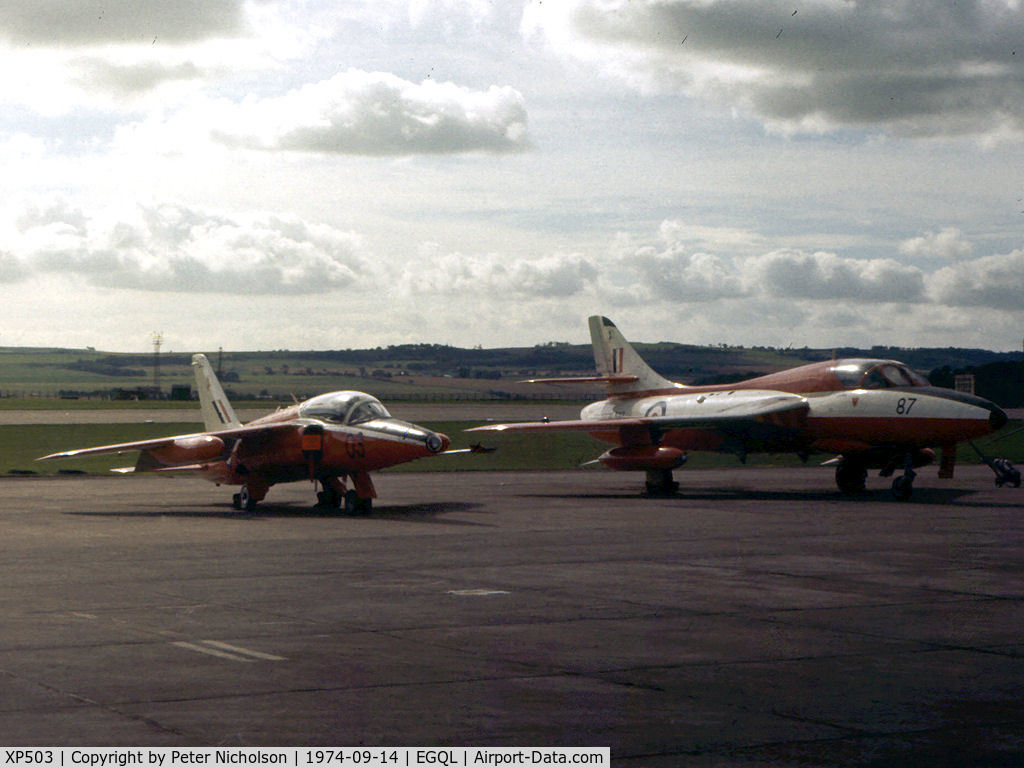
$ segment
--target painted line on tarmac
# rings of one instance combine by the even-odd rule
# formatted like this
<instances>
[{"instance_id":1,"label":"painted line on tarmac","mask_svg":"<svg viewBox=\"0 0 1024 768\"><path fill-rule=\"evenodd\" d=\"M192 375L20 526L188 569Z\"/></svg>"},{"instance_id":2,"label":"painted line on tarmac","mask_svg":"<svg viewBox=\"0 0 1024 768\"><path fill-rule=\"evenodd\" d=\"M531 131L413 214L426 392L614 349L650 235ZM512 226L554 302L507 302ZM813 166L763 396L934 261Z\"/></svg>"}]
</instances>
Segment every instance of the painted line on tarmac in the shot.
<instances>
[{"instance_id":1,"label":"painted line on tarmac","mask_svg":"<svg viewBox=\"0 0 1024 768\"><path fill-rule=\"evenodd\" d=\"M241 647L218 641L210 640L201 641L206 645L221 649L227 651L234 652L259 659L271 661L286 661L286 657L265 653Z\"/></svg>"},{"instance_id":2,"label":"painted line on tarmac","mask_svg":"<svg viewBox=\"0 0 1024 768\"><path fill-rule=\"evenodd\" d=\"M283 661L287 658L236 646L226 643L210 640L205 640L198 643L183 641L175 641L170 645L216 657L243 663L251 663L257 660Z\"/></svg>"}]
</instances>

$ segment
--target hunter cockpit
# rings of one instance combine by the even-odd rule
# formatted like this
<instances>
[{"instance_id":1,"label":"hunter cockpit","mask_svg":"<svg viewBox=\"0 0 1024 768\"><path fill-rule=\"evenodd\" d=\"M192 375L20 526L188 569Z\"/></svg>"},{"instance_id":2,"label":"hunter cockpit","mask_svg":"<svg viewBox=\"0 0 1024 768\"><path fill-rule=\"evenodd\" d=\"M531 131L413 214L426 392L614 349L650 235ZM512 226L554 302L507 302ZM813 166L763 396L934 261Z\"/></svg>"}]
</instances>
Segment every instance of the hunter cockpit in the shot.
<instances>
[{"instance_id":1,"label":"hunter cockpit","mask_svg":"<svg viewBox=\"0 0 1024 768\"><path fill-rule=\"evenodd\" d=\"M878 389L900 387L930 387L928 380L902 363L888 360L866 359L862 360L842 360L831 369L844 389Z\"/></svg>"}]
</instances>

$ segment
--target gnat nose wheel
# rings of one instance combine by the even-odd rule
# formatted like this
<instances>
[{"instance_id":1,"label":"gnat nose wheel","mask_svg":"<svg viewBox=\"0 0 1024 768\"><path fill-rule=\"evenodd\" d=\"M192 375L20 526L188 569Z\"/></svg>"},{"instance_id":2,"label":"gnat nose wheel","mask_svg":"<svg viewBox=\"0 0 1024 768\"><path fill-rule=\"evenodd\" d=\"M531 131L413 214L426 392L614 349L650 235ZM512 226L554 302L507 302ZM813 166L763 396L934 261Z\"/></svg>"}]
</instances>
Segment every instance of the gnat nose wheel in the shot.
<instances>
[{"instance_id":1,"label":"gnat nose wheel","mask_svg":"<svg viewBox=\"0 0 1024 768\"><path fill-rule=\"evenodd\" d=\"M259 501L252 494L248 486L243 485L239 493L234 494L232 498L233 507L237 510L253 511Z\"/></svg>"}]
</instances>

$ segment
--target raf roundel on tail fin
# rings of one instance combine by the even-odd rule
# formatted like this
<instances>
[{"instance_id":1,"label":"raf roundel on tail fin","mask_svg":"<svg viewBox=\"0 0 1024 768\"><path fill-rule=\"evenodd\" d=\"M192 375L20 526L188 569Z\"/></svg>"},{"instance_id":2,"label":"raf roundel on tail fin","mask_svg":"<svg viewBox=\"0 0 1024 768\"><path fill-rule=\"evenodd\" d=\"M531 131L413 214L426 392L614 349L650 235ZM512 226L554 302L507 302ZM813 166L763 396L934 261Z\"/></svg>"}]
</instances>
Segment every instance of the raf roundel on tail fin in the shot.
<instances>
[{"instance_id":1,"label":"raf roundel on tail fin","mask_svg":"<svg viewBox=\"0 0 1024 768\"><path fill-rule=\"evenodd\" d=\"M239 427L241 423L236 416L212 368L205 355L197 354L192 356L192 364L196 381L204 424L207 431L214 431Z\"/></svg>"},{"instance_id":2,"label":"raf roundel on tail fin","mask_svg":"<svg viewBox=\"0 0 1024 768\"><path fill-rule=\"evenodd\" d=\"M623 382L610 384L611 393L627 393L643 391L683 388L683 385L667 380L649 367L611 320L605 317L595 315L588 318L596 367L599 375L611 379L620 378Z\"/></svg>"}]
</instances>

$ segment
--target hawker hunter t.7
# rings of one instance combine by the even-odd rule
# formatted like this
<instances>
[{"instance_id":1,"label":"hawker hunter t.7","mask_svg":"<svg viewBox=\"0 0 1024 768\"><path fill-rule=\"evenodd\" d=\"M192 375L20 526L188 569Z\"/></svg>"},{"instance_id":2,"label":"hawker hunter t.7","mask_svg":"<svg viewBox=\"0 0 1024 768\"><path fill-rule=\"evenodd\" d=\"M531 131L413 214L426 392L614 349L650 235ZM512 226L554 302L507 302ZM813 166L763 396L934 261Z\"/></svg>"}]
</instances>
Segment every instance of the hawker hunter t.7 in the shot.
<instances>
[{"instance_id":1,"label":"hawker hunter t.7","mask_svg":"<svg viewBox=\"0 0 1024 768\"><path fill-rule=\"evenodd\" d=\"M242 486L232 499L236 509L252 510L274 484L300 480L318 481L322 489L317 494L319 506L341 507L351 514L369 514L376 494L369 472L393 465L446 452L450 442L447 436L392 417L378 399L359 391L340 391L324 394L286 408L246 424L239 422L205 355L194 355L192 360L206 432L67 451L46 456L42 460L139 451L136 466L119 470L123 472L162 471L194 471L215 483Z\"/></svg>"},{"instance_id":2,"label":"hawker hunter t.7","mask_svg":"<svg viewBox=\"0 0 1024 768\"><path fill-rule=\"evenodd\" d=\"M597 459L611 469L647 472L647 493L673 493L677 487L671 472L685 463L688 451L713 451L734 453L742 460L754 452L795 453L804 459L816 452L835 453L837 487L846 494L863 493L868 469L880 469L883 476L896 474L891 486L896 499L909 499L916 468L933 462L936 448L941 449L940 477L953 477L956 444L996 432L1008 419L999 407L981 398L934 386L901 362L881 359L844 359L819 362L726 385L687 386L669 381L651 369L608 318L592 316L589 323L598 376L534 381L541 382L594 382L607 386L608 398L584 407L579 420L486 425L469 431L518 432L581 431L614 446ZM987 461L996 473L996 483L1020 485L1020 474L1007 461Z\"/></svg>"}]
</instances>

